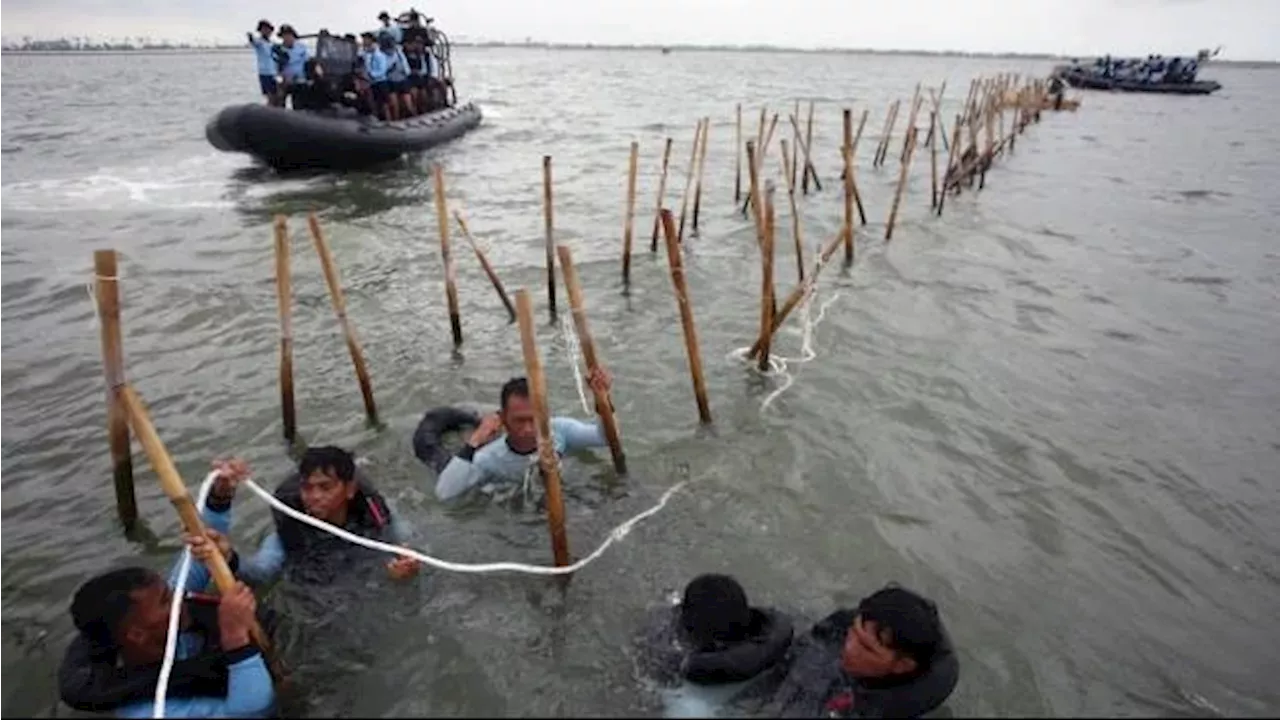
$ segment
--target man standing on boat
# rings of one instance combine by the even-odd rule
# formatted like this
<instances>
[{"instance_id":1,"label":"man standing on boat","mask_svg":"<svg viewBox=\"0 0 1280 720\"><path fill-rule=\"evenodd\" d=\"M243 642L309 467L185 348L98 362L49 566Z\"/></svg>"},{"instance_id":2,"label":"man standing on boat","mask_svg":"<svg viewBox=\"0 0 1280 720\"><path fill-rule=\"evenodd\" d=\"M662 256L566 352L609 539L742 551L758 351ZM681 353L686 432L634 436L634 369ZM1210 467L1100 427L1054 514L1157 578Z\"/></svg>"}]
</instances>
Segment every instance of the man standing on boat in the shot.
<instances>
[{"instance_id":1,"label":"man standing on boat","mask_svg":"<svg viewBox=\"0 0 1280 720\"><path fill-rule=\"evenodd\" d=\"M284 86L282 90L284 95L292 94L295 85L306 83L306 63L310 56L310 52L306 45L298 41L297 33L291 25L283 24L279 30L283 52L281 75ZM279 104L283 105L283 95Z\"/></svg>"},{"instance_id":2,"label":"man standing on boat","mask_svg":"<svg viewBox=\"0 0 1280 720\"><path fill-rule=\"evenodd\" d=\"M513 484L521 482L537 457L538 437L527 378L510 379L502 388L500 395L500 412L484 418L462 449L449 462L439 476L435 489L438 499L449 501L486 482ZM553 444L558 455L589 448L606 447L607 443L599 423L589 423L565 417L552 417L550 421ZM607 397L611 384L611 377L604 369L598 368L589 374L587 382L596 393Z\"/></svg>"},{"instance_id":3,"label":"man standing on boat","mask_svg":"<svg viewBox=\"0 0 1280 720\"><path fill-rule=\"evenodd\" d=\"M392 23L391 17L388 12L384 10L378 16L379 20L383 25L374 32L379 39L383 36L390 36L396 45L400 45L403 38L402 28L397 25Z\"/></svg>"},{"instance_id":4,"label":"man standing on boat","mask_svg":"<svg viewBox=\"0 0 1280 720\"><path fill-rule=\"evenodd\" d=\"M246 33L250 45L254 50L256 58L261 91L268 105L279 106L282 102L277 81L278 69L275 56L275 45L270 41L274 28L268 20L264 19L257 24L258 37L250 33Z\"/></svg>"}]
</instances>

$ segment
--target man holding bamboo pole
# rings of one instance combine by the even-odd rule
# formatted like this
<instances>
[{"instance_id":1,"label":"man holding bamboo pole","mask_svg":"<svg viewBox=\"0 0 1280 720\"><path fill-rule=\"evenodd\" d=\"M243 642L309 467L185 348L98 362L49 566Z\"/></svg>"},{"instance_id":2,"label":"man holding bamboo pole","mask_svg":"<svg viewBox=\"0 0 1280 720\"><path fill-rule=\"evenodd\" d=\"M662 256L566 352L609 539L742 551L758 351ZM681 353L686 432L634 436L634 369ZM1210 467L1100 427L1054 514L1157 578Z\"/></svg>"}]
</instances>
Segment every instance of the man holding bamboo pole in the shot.
<instances>
[{"instance_id":1,"label":"man holding bamboo pole","mask_svg":"<svg viewBox=\"0 0 1280 720\"><path fill-rule=\"evenodd\" d=\"M220 597L197 594L210 582L210 570L193 564L182 588L172 587L178 577L177 564L168 581L148 568L132 567L106 572L86 582L76 593L69 611L79 634L67 648L59 670L59 689L62 700L75 709L91 712L111 712L120 717L152 717L160 664L164 657L173 592L184 592L174 663L167 687L166 715L170 717L266 717L276 703L273 680L258 639L260 631L256 602L252 591L242 583L230 584ZM221 463L221 473L210 494L202 519L207 526L228 528L223 510L229 507L229 494L238 478L248 474L242 462Z\"/></svg>"},{"instance_id":2,"label":"man holding bamboo pole","mask_svg":"<svg viewBox=\"0 0 1280 720\"><path fill-rule=\"evenodd\" d=\"M247 469L221 485L224 498L205 513L218 520L202 536L184 536L194 556L203 561L219 551L238 578L257 586L267 585L283 574L301 584L331 584L340 577L360 570L359 562L365 558L382 558L278 512L273 512L275 531L267 535L251 557L241 559L228 537L231 524L231 504L238 480L248 475ZM309 448L300 459L297 473L284 481L275 491L275 497L296 510L362 537L403 545L408 538L405 526L398 521L386 501L367 478L357 471L353 455L340 448L326 446ZM383 563L391 579L402 580L415 576L421 564L412 558L397 556ZM202 568L192 568L192 576L208 578Z\"/></svg>"},{"instance_id":3,"label":"man holding bamboo pole","mask_svg":"<svg viewBox=\"0 0 1280 720\"><path fill-rule=\"evenodd\" d=\"M500 393L500 411L485 417L460 450L439 475L435 489L437 498L443 501L453 500L474 488L491 483L495 484L515 485L523 481L532 464L537 462L538 437L533 399L527 377L516 377L504 384ZM566 417L552 417L550 421L553 445L557 454L561 456L581 450L609 446L602 423L589 423ZM596 397L608 397L612 377L602 366L588 371L587 382Z\"/></svg>"}]
</instances>

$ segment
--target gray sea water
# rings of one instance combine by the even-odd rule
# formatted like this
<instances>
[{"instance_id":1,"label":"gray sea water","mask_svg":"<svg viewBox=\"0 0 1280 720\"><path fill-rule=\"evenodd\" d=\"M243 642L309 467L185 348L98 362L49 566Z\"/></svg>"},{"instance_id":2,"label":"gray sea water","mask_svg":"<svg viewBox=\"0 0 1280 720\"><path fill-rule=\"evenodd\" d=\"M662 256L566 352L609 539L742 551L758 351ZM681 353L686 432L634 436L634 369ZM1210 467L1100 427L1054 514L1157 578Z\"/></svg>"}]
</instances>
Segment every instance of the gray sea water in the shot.
<instances>
[{"instance_id":1,"label":"gray sea water","mask_svg":"<svg viewBox=\"0 0 1280 720\"><path fill-rule=\"evenodd\" d=\"M177 546L178 523L135 444L140 509L158 544L126 540L113 508L97 330L87 288L95 248L119 250L127 373L192 487L216 455L243 454L265 483L283 477L290 464L280 433L271 216L290 213L294 245L295 365L300 430L307 441L354 448L425 547L448 560L550 562L545 522L536 512L480 503L448 510L434 500L431 474L412 457L409 436L427 407L464 400L494 403L500 382L522 371L519 338L470 253L457 249L465 345L452 352L428 168L444 165L451 207L462 209L507 285L533 293L553 411L582 416L562 333L545 319L540 157L554 156L557 238L573 247L599 352L611 371L631 476L619 482L604 453L567 463L568 538L578 557L685 476L692 484L574 579L564 600L545 578L431 573L406 587L371 581L317 598L282 587L279 600L298 621L281 643L301 682L294 711L312 715L660 715L659 695L636 678L627 643L644 611L701 571L733 572L756 601L814 620L895 579L936 598L961 654L962 680L950 703L957 715L1271 716L1280 711L1280 593L1280 340L1277 333L1280 137L1272 118L1280 72L1211 66L1203 72L1226 87L1204 98L1087 93L1078 113L1046 114L989 173L986 190L950 199L942 219L929 215L927 157L918 155L893 242L882 240L898 163L869 167L888 103L946 79L947 128L973 75L1048 72L1041 62L844 55L459 49L459 94L484 106L484 125L463 139L379 173L280 178L205 143L203 122L225 104L257 100L251 54L3 56L3 554L3 710L6 715L57 714L54 669L72 630L66 611L73 590L93 573L128 562L166 568ZM752 340L759 316L759 257L751 224L732 209L734 105L742 101L748 135L763 104L787 113L795 99L816 101L814 159L824 190L800 199L806 251L838 230L840 108L871 111L857 162L869 217L852 270L827 269L817 303L831 301L811 336L812 360L789 364L792 385L762 408L784 377L761 378L729 355ZM700 234L685 260L715 425L700 431L665 256L647 249L663 138L675 137L668 205L677 210L695 123L712 117ZM370 429L304 221L313 209L325 225L386 427ZM642 147L632 295L620 294L620 255L628 144ZM264 504L243 492L234 535L247 548L272 522ZM780 216L777 283L786 292L795 279L786 210ZM802 358L800 324L783 331L774 352Z\"/></svg>"}]
</instances>

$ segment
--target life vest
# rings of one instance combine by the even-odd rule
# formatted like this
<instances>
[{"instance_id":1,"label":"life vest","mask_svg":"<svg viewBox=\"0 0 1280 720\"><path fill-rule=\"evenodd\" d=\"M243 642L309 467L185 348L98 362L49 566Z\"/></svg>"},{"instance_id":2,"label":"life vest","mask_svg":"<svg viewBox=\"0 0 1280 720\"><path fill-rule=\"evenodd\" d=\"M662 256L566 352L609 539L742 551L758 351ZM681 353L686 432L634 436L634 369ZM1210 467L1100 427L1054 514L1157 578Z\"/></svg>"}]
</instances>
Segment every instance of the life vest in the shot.
<instances>
[{"instance_id":1,"label":"life vest","mask_svg":"<svg viewBox=\"0 0 1280 720\"><path fill-rule=\"evenodd\" d=\"M160 663L142 667L124 668L119 666L117 651L113 648L101 648L84 635L78 633L66 650L58 670L58 681L61 700L70 707L83 712L107 713L134 702L153 700L159 679ZM229 673L225 657L218 646L217 604L188 599L185 604L192 625L186 632L194 632L204 638L204 651L194 657L174 661L167 692L167 697L223 697L227 694Z\"/></svg>"},{"instance_id":2,"label":"life vest","mask_svg":"<svg viewBox=\"0 0 1280 720\"><path fill-rule=\"evenodd\" d=\"M348 571L357 558L366 558L375 552L352 544L329 533L289 517L273 509L275 527L286 553L285 570L294 580L307 583L329 584L339 574ZM349 502L347 522L342 529L365 538L383 541L387 540L391 518L390 510L385 501L359 469L355 471L356 492ZM305 513L301 499L300 478L296 472L275 490L275 497L293 509Z\"/></svg>"}]
</instances>

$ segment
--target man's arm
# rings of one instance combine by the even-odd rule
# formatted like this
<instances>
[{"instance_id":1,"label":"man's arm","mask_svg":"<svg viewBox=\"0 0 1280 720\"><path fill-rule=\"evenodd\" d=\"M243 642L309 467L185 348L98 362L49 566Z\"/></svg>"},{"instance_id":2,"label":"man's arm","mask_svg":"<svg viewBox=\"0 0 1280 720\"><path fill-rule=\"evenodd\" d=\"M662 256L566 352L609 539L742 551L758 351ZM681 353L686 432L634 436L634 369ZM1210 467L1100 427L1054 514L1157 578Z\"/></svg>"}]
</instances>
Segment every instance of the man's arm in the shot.
<instances>
[{"instance_id":1,"label":"man's arm","mask_svg":"<svg viewBox=\"0 0 1280 720\"><path fill-rule=\"evenodd\" d=\"M439 476L435 488L437 498L442 501L448 501L454 499L480 484L484 478L483 462L486 456L483 452L467 444L451 459Z\"/></svg>"},{"instance_id":2,"label":"man's arm","mask_svg":"<svg viewBox=\"0 0 1280 720\"><path fill-rule=\"evenodd\" d=\"M603 447L607 445L607 441L604 436L602 426L597 422L586 422L564 417L554 417L551 421L553 430L561 439L564 447L563 452L569 453L584 449Z\"/></svg>"},{"instance_id":3,"label":"man's arm","mask_svg":"<svg viewBox=\"0 0 1280 720\"><path fill-rule=\"evenodd\" d=\"M226 696L221 698L203 697L166 699L166 718L254 718L267 716L275 704L274 686L261 652L256 647L249 646L227 654L229 676ZM126 706L117 711L117 716L129 718L148 718L153 716L153 701L143 701Z\"/></svg>"},{"instance_id":4,"label":"man's arm","mask_svg":"<svg viewBox=\"0 0 1280 720\"><path fill-rule=\"evenodd\" d=\"M232 516L230 500L221 501L210 496L202 513L202 520L207 528L214 530L224 535L229 535L231 527ZM189 570L186 584L181 590L198 592L207 588L212 578L211 573L202 562L197 561L193 558ZM175 586L182 558L181 552L170 571L168 583L171 588L178 590Z\"/></svg>"},{"instance_id":5,"label":"man's arm","mask_svg":"<svg viewBox=\"0 0 1280 720\"><path fill-rule=\"evenodd\" d=\"M278 533L272 532L262 539L257 551L251 557L243 558L237 553L233 555L231 560L232 568L238 578L251 585L260 587L269 584L278 577L286 558L286 552Z\"/></svg>"}]
</instances>

